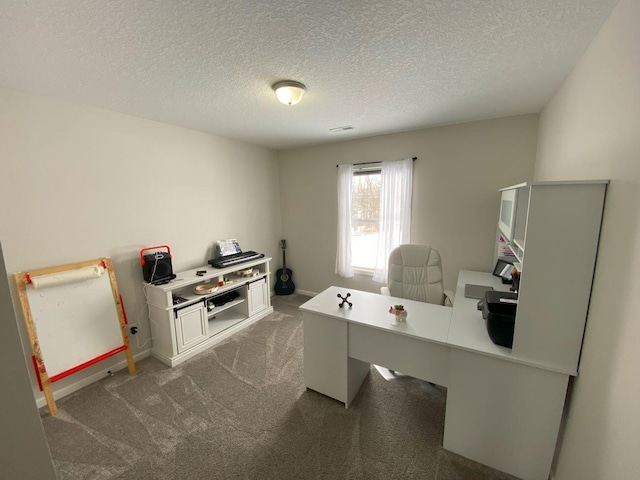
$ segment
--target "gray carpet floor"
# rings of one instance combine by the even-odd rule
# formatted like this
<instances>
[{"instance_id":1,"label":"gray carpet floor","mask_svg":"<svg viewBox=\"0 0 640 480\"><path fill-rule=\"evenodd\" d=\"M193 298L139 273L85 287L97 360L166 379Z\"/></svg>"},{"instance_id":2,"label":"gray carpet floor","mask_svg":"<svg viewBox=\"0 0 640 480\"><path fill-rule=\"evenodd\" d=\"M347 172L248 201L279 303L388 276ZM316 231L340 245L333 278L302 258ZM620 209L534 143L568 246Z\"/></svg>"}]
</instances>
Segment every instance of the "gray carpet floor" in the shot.
<instances>
[{"instance_id":1,"label":"gray carpet floor","mask_svg":"<svg viewBox=\"0 0 640 480\"><path fill-rule=\"evenodd\" d=\"M301 479L387 480L394 479L475 480L505 480L513 478L446 451L442 447L446 390L409 377L386 381L374 367L349 409L336 401L305 388L303 380L303 332L301 314L298 308L308 297L292 295L272 298L275 312L259 322L177 367L170 368L151 357L137 363L138 375L129 377L126 369L57 401L59 414L53 418L42 408L41 416L59 480L108 480Z\"/></svg>"}]
</instances>

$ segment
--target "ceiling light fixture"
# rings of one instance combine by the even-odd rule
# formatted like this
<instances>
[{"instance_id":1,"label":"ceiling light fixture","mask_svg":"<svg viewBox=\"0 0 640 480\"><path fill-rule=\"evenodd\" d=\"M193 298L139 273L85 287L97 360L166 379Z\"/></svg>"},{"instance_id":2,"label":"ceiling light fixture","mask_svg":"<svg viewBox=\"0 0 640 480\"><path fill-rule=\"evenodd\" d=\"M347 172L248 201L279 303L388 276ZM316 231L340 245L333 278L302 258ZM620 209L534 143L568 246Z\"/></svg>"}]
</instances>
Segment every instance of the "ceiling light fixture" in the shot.
<instances>
[{"instance_id":1,"label":"ceiling light fixture","mask_svg":"<svg viewBox=\"0 0 640 480\"><path fill-rule=\"evenodd\" d=\"M287 80L275 83L272 87L279 101L284 104L289 105L296 105L301 99L307 88L301 82Z\"/></svg>"}]
</instances>

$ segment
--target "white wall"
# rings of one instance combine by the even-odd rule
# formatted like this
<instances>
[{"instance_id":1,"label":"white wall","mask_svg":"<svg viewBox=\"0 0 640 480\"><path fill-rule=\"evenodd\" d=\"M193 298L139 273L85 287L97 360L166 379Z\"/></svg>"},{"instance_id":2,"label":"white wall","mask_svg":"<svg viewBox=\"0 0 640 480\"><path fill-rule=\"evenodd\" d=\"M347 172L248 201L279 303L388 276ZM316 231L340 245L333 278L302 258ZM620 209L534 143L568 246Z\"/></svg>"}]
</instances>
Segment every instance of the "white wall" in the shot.
<instances>
[{"instance_id":1,"label":"white wall","mask_svg":"<svg viewBox=\"0 0 640 480\"><path fill-rule=\"evenodd\" d=\"M29 381L28 366L20 340L17 319L14 313L8 279L0 244L0 383L3 393L0 414L0 470L2 478L21 479L55 480L56 476L43 428Z\"/></svg>"},{"instance_id":2,"label":"white wall","mask_svg":"<svg viewBox=\"0 0 640 480\"><path fill-rule=\"evenodd\" d=\"M287 239L287 266L293 270L293 279L298 289L317 293L332 285L378 292L380 284L372 282L371 277L357 276L353 279L344 279L334 274L335 268L337 225L337 195L336 164L391 160L415 156L412 216L412 242L430 244L442 254L445 286L454 291L459 269L491 271L499 202L498 188L532 179L536 152L538 115L525 115L340 142L280 152L281 196L283 223L283 238Z\"/></svg>"},{"instance_id":3,"label":"white wall","mask_svg":"<svg viewBox=\"0 0 640 480\"><path fill-rule=\"evenodd\" d=\"M149 324L141 287L142 279L139 252L141 248L168 244L172 249L174 272L204 265L212 257L215 240L222 238L237 238L243 248L278 256L281 229L278 168L276 152L219 137L113 112L0 89L0 161L3 165L0 180L0 230L8 272L24 271L108 256L113 258L118 284L130 323L140 323L140 334L131 337L134 354L149 350ZM54 384L55 393L94 373L105 371L116 362L115 357Z\"/></svg>"},{"instance_id":4,"label":"white wall","mask_svg":"<svg viewBox=\"0 0 640 480\"><path fill-rule=\"evenodd\" d=\"M566 425L560 440L554 478L558 480L637 479L640 469L640 324L638 320L640 309L640 103L640 1L622 0L563 85L542 112L535 177L541 180L610 178L591 304L583 346L579 374L574 383L566 413ZM567 281L571 281L571 272L567 272Z\"/></svg>"}]
</instances>

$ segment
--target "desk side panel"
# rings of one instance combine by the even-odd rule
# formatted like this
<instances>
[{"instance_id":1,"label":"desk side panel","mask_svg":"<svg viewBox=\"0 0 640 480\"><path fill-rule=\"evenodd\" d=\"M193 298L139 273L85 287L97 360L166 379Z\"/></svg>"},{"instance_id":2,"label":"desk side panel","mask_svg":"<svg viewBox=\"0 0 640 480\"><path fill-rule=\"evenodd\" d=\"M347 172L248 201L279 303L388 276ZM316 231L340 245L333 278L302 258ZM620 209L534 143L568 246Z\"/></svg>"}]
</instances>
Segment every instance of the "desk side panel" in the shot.
<instances>
[{"instance_id":1,"label":"desk side panel","mask_svg":"<svg viewBox=\"0 0 640 480\"><path fill-rule=\"evenodd\" d=\"M449 354L449 347L439 344L421 340L401 335L393 331L384 331L351 323L349 327L349 340L348 345L349 357L365 362L379 365L443 386L448 386Z\"/></svg>"},{"instance_id":2,"label":"desk side panel","mask_svg":"<svg viewBox=\"0 0 640 480\"><path fill-rule=\"evenodd\" d=\"M371 364L352 358L347 358L348 365L347 388L347 402L345 403L345 407L349 407L358 392L364 381L370 372Z\"/></svg>"},{"instance_id":3,"label":"desk side panel","mask_svg":"<svg viewBox=\"0 0 640 480\"><path fill-rule=\"evenodd\" d=\"M513 353L519 357L555 366L566 370L577 371L588 309L598 245L606 185L600 184L582 185L547 185L532 187L527 229L526 250L521 279L513 345Z\"/></svg>"},{"instance_id":4,"label":"desk side panel","mask_svg":"<svg viewBox=\"0 0 640 480\"><path fill-rule=\"evenodd\" d=\"M173 310L168 310L151 305L149 305L150 327L153 340L152 347L152 353L167 363L167 359L178 354L175 331L175 319Z\"/></svg>"},{"instance_id":5,"label":"desk side panel","mask_svg":"<svg viewBox=\"0 0 640 480\"><path fill-rule=\"evenodd\" d=\"M544 480L548 478L555 449L564 403L569 375L552 372L465 351L451 349L450 376L445 417L444 448L468 458L526 480Z\"/></svg>"},{"instance_id":6,"label":"desk side panel","mask_svg":"<svg viewBox=\"0 0 640 480\"><path fill-rule=\"evenodd\" d=\"M350 400L347 390L347 322L318 315L305 311L303 317L304 339L304 379L306 387L342 402L347 406Z\"/></svg>"}]
</instances>

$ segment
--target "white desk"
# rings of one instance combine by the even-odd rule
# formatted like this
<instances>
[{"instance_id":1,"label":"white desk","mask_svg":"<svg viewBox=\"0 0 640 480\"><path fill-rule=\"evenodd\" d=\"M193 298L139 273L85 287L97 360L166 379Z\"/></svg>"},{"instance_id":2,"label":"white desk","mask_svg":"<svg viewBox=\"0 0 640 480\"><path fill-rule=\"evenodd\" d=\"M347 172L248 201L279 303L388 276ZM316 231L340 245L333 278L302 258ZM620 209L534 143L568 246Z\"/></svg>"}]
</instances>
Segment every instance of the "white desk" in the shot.
<instances>
[{"instance_id":1,"label":"white desk","mask_svg":"<svg viewBox=\"0 0 640 480\"><path fill-rule=\"evenodd\" d=\"M331 287L299 307L304 311L304 373L306 386L342 402L348 407L369 371L370 364L375 363L426 380L446 386L448 373L448 348L446 344L450 324L451 308L403 299L396 299L372 293L351 290L349 299L355 306L339 308L338 293L345 295L347 289ZM390 326L394 316L388 313L389 305L402 303L408 313L407 323L396 327ZM425 349L424 342L429 342L429 347Z\"/></svg>"},{"instance_id":2,"label":"white desk","mask_svg":"<svg viewBox=\"0 0 640 480\"><path fill-rule=\"evenodd\" d=\"M464 284L471 283L505 289L497 278L489 274L463 271L459 276L454 308L445 307L332 286L299 307L304 312L305 386L350 405L373 363L448 387L443 447L448 450L526 480L540 480L548 478L559 428L568 380L571 373L548 365L536 364L513 355L511 350L492 343L488 336L481 313L476 308L477 300L464 298ZM403 303L408 313L407 325L391 326L394 317L388 313L389 305ZM343 295L348 291L354 308L339 308L338 292Z\"/></svg>"}]
</instances>

